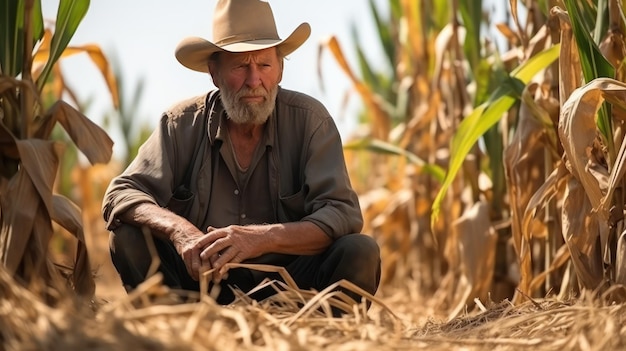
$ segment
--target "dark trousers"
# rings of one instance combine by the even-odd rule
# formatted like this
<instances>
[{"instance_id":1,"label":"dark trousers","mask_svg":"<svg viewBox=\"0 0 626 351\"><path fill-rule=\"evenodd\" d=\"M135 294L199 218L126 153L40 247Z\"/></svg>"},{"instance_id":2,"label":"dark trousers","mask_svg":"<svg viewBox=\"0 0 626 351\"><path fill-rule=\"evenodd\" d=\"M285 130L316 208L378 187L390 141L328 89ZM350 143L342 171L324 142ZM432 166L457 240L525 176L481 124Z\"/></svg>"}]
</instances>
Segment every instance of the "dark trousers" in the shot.
<instances>
[{"instance_id":1,"label":"dark trousers","mask_svg":"<svg viewBox=\"0 0 626 351\"><path fill-rule=\"evenodd\" d=\"M313 289L320 291L332 284L343 279L350 281L374 296L379 284L381 271L380 251L376 242L372 237L361 234L350 234L335 240L327 250L321 254L304 256L269 254L244 263L262 263L284 267L300 289ZM110 234L110 247L112 260L127 291L134 289L146 279L152 258L146 242L146 237L139 228L123 224ZM187 272L184 262L171 243L149 235L147 236L153 241L160 260L158 271L162 273L164 284L172 288L195 291L199 291L199 282L194 280ZM265 278L282 280L278 274L253 271L246 268L235 268L229 270L227 278L221 282L221 289L216 301L221 304L229 304L235 299L229 285L246 292L257 286ZM273 289L267 288L251 296L256 299L260 300L274 293ZM357 302L361 302L361 295L343 288L345 293Z\"/></svg>"}]
</instances>

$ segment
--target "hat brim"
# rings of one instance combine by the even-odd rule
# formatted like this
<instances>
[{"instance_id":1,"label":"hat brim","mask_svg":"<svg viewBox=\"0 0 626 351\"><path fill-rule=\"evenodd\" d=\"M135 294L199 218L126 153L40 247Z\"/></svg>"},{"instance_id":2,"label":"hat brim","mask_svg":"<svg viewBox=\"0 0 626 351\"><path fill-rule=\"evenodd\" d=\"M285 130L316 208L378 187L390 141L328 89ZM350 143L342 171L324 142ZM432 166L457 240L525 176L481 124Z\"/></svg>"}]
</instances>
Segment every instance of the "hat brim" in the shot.
<instances>
[{"instance_id":1,"label":"hat brim","mask_svg":"<svg viewBox=\"0 0 626 351\"><path fill-rule=\"evenodd\" d=\"M229 45L218 46L200 37L191 37L183 39L176 48L175 52L175 56L182 65L192 70L200 72L208 72L208 59L213 53L222 51L236 53L261 50L273 47L279 47L280 54L285 56L293 52L305 42L310 35L311 30L309 24L305 22L301 24L286 38L282 40L264 39L228 44Z\"/></svg>"}]
</instances>

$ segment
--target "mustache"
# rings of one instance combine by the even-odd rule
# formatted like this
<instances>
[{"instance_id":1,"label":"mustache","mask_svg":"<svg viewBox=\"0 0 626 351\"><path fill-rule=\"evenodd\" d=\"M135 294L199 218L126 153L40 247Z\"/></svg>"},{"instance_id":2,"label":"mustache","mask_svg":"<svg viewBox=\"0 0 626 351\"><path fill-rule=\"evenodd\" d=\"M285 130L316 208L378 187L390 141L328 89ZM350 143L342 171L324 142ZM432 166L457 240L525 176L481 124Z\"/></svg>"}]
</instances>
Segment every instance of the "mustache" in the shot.
<instances>
[{"instance_id":1,"label":"mustache","mask_svg":"<svg viewBox=\"0 0 626 351\"><path fill-rule=\"evenodd\" d=\"M248 88L243 88L240 90L235 94L235 98L238 100L243 97L249 96L260 97L264 97L266 100L269 96L269 92L260 86L259 88L252 89Z\"/></svg>"}]
</instances>

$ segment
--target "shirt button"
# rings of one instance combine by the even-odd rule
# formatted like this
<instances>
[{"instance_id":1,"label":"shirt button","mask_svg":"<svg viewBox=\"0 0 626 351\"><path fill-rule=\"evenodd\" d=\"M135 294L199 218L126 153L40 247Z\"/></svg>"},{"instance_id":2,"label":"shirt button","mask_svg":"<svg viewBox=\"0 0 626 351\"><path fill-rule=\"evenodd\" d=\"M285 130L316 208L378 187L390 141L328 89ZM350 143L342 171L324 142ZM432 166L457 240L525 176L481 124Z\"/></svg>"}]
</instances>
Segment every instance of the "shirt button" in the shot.
<instances>
[{"instance_id":1,"label":"shirt button","mask_svg":"<svg viewBox=\"0 0 626 351\"><path fill-rule=\"evenodd\" d=\"M239 194L239 190L237 189L235 189L234 192L235 195L238 195Z\"/></svg>"},{"instance_id":2,"label":"shirt button","mask_svg":"<svg viewBox=\"0 0 626 351\"><path fill-rule=\"evenodd\" d=\"M243 219L247 218L246 217L246 214L241 214L240 218L241 217Z\"/></svg>"}]
</instances>

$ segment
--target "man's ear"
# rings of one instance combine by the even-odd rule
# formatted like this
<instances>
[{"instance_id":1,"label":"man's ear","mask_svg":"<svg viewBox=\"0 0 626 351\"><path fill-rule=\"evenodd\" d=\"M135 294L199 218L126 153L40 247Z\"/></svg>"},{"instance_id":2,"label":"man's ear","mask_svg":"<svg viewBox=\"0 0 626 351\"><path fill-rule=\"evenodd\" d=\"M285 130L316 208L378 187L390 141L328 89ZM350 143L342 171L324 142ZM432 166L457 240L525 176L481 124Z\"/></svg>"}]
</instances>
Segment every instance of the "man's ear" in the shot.
<instances>
[{"instance_id":1,"label":"man's ear","mask_svg":"<svg viewBox=\"0 0 626 351\"><path fill-rule=\"evenodd\" d=\"M280 60L280 72L279 74L277 83L280 83L282 81L284 66L284 60Z\"/></svg>"},{"instance_id":2,"label":"man's ear","mask_svg":"<svg viewBox=\"0 0 626 351\"><path fill-rule=\"evenodd\" d=\"M213 75L209 74L213 84L215 87L219 88L218 81Z\"/></svg>"},{"instance_id":3,"label":"man's ear","mask_svg":"<svg viewBox=\"0 0 626 351\"><path fill-rule=\"evenodd\" d=\"M209 74L214 85L219 88L218 84L217 83L217 79L215 78L218 73L215 66L216 66L216 63L214 61L210 60L209 61L207 65L208 65Z\"/></svg>"}]
</instances>

